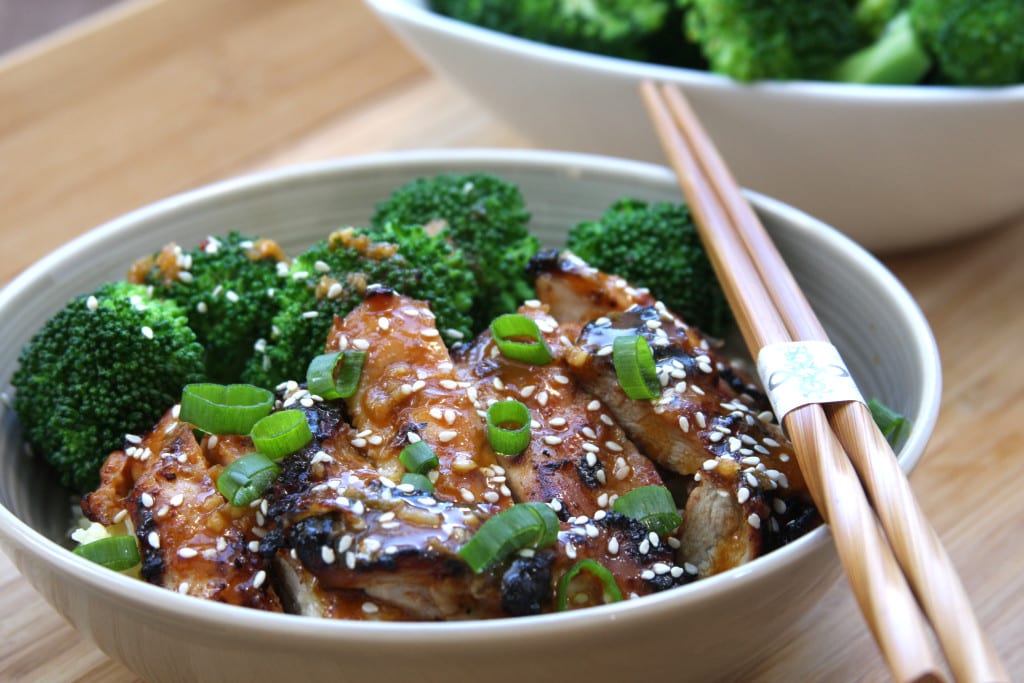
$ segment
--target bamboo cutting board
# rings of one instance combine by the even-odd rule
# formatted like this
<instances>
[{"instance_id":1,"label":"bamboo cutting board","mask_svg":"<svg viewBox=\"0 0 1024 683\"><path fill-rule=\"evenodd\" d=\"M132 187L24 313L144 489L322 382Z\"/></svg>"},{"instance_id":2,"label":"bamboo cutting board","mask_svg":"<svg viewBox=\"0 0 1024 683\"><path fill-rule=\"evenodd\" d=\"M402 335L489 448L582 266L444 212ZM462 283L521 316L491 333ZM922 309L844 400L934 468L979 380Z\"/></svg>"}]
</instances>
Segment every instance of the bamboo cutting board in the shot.
<instances>
[{"instance_id":1,"label":"bamboo cutting board","mask_svg":"<svg viewBox=\"0 0 1024 683\"><path fill-rule=\"evenodd\" d=\"M327 157L399 149L476 146L529 147L533 145L418 64L357 0L154 0L131 2L0 60L0 237L5 257L0 267L2 283L63 242L119 214L181 190L248 171ZM1024 217L965 242L884 260L918 300L933 327L943 359L944 397L939 422L927 453L911 478L914 489L956 564L986 629L1014 677L1024 678L1024 424L1024 366L1019 357L1024 331L1024 267ZM6 556L0 556L0 681L135 681L136 677L76 634L22 579ZM749 674L750 681L886 681L886 669L843 580L801 624L808 636L793 641Z\"/></svg>"}]
</instances>

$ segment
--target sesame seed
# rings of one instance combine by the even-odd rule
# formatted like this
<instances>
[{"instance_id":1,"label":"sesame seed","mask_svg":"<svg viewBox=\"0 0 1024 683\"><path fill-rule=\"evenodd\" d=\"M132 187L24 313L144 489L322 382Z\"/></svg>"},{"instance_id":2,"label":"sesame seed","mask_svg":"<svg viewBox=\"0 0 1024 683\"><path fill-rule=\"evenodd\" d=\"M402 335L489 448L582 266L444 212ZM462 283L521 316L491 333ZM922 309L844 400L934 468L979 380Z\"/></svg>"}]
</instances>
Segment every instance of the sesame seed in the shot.
<instances>
[{"instance_id":1,"label":"sesame seed","mask_svg":"<svg viewBox=\"0 0 1024 683\"><path fill-rule=\"evenodd\" d=\"M193 548L186 547L178 548L177 556L186 559L192 558L198 556L198 551Z\"/></svg>"},{"instance_id":2,"label":"sesame seed","mask_svg":"<svg viewBox=\"0 0 1024 683\"><path fill-rule=\"evenodd\" d=\"M351 570L355 568L356 564L356 557L354 552L351 550L345 553L345 563L347 568Z\"/></svg>"},{"instance_id":3,"label":"sesame seed","mask_svg":"<svg viewBox=\"0 0 1024 683\"><path fill-rule=\"evenodd\" d=\"M607 547L609 555L616 555L619 550L619 543L617 537L612 537L608 542Z\"/></svg>"},{"instance_id":4,"label":"sesame seed","mask_svg":"<svg viewBox=\"0 0 1024 683\"><path fill-rule=\"evenodd\" d=\"M713 443L717 443L721 441L725 436L720 432L715 431L708 435L708 440Z\"/></svg>"},{"instance_id":5,"label":"sesame seed","mask_svg":"<svg viewBox=\"0 0 1024 683\"><path fill-rule=\"evenodd\" d=\"M331 268L327 263L322 260L317 260L314 264L314 268L317 272L322 273L326 273L330 272Z\"/></svg>"},{"instance_id":6,"label":"sesame seed","mask_svg":"<svg viewBox=\"0 0 1024 683\"><path fill-rule=\"evenodd\" d=\"M602 413L600 416L600 420L605 424L609 426L614 426L615 423L609 415Z\"/></svg>"},{"instance_id":7,"label":"sesame seed","mask_svg":"<svg viewBox=\"0 0 1024 683\"><path fill-rule=\"evenodd\" d=\"M88 310L93 311L97 310L99 305L98 299L94 296L90 295L86 301L86 306Z\"/></svg>"},{"instance_id":8,"label":"sesame seed","mask_svg":"<svg viewBox=\"0 0 1024 683\"><path fill-rule=\"evenodd\" d=\"M747 521L750 526L755 529L760 529L761 523L761 519L757 513L752 513L748 516Z\"/></svg>"},{"instance_id":9,"label":"sesame seed","mask_svg":"<svg viewBox=\"0 0 1024 683\"><path fill-rule=\"evenodd\" d=\"M703 412L698 412L694 415L696 420L699 428L704 429L707 427L706 417Z\"/></svg>"},{"instance_id":10,"label":"sesame seed","mask_svg":"<svg viewBox=\"0 0 1024 683\"><path fill-rule=\"evenodd\" d=\"M413 431L409 431L406 438L409 443L412 444L419 442L421 438L418 433Z\"/></svg>"},{"instance_id":11,"label":"sesame seed","mask_svg":"<svg viewBox=\"0 0 1024 683\"><path fill-rule=\"evenodd\" d=\"M652 568L656 575L663 575L668 573L672 569L668 564L659 562L652 565Z\"/></svg>"},{"instance_id":12,"label":"sesame seed","mask_svg":"<svg viewBox=\"0 0 1024 683\"><path fill-rule=\"evenodd\" d=\"M154 499L152 495L147 492L143 492L140 497L140 501L144 508L151 508L154 503Z\"/></svg>"},{"instance_id":13,"label":"sesame seed","mask_svg":"<svg viewBox=\"0 0 1024 683\"><path fill-rule=\"evenodd\" d=\"M357 339L352 341L352 346L358 350L364 351L369 348L370 344L367 340L363 339Z\"/></svg>"},{"instance_id":14,"label":"sesame seed","mask_svg":"<svg viewBox=\"0 0 1024 683\"><path fill-rule=\"evenodd\" d=\"M680 416L678 420L679 427L684 433L688 433L690 429L689 419L685 416Z\"/></svg>"},{"instance_id":15,"label":"sesame seed","mask_svg":"<svg viewBox=\"0 0 1024 683\"><path fill-rule=\"evenodd\" d=\"M439 383L442 388L449 390L454 390L458 388L458 384L455 380L447 379L442 379Z\"/></svg>"},{"instance_id":16,"label":"sesame seed","mask_svg":"<svg viewBox=\"0 0 1024 683\"><path fill-rule=\"evenodd\" d=\"M644 570L641 574L641 578L645 580L653 580L656 575L652 570Z\"/></svg>"},{"instance_id":17,"label":"sesame seed","mask_svg":"<svg viewBox=\"0 0 1024 683\"><path fill-rule=\"evenodd\" d=\"M780 443L774 439L770 437L766 437L762 439L762 440L765 445L769 447L776 448L780 446Z\"/></svg>"},{"instance_id":18,"label":"sesame seed","mask_svg":"<svg viewBox=\"0 0 1024 683\"><path fill-rule=\"evenodd\" d=\"M544 443L550 445L558 445L562 443L562 438L554 435L547 435L543 437Z\"/></svg>"},{"instance_id":19,"label":"sesame seed","mask_svg":"<svg viewBox=\"0 0 1024 683\"><path fill-rule=\"evenodd\" d=\"M141 326L141 332L144 337L151 340L154 338L154 333L152 329L148 326Z\"/></svg>"},{"instance_id":20,"label":"sesame seed","mask_svg":"<svg viewBox=\"0 0 1024 683\"><path fill-rule=\"evenodd\" d=\"M458 436L458 432L454 430L444 430L438 433L438 440L443 443L450 442Z\"/></svg>"},{"instance_id":21,"label":"sesame seed","mask_svg":"<svg viewBox=\"0 0 1024 683\"><path fill-rule=\"evenodd\" d=\"M586 464L590 467L594 467L598 462L595 454L591 452L586 452L585 458Z\"/></svg>"},{"instance_id":22,"label":"sesame seed","mask_svg":"<svg viewBox=\"0 0 1024 683\"><path fill-rule=\"evenodd\" d=\"M377 325L380 330L385 331L389 330L390 326L390 321L386 318L380 317L377 321Z\"/></svg>"},{"instance_id":23,"label":"sesame seed","mask_svg":"<svg viewBox=\"0 0 1024 683\"><path fill-rule=\"evenodd\" d=\"M788 508L786 503L780 498L775 498L773 501L773 508L777 514L785 514Z\"/></svg>"},{"instance_id":24,"label":"sesame seed","mask_svg":"<svg viewBox=\"0 0 1024 683\"><path fill-rule=\"evenodd\" d=\"M547 391L542 390L537 397L537 402L542 406L546 406L548 402L549 396Z\"/></svg>"},{"instance_id":25,"label":"sesame seed","mask_svg":"<svg viewBox=\"0 0 1024 683\"><path fill-rule=\"evenodd\" d=\"M562 417L554 417L548 420L548 424L553 427L562 427L567 424L567 420Z\"/></svg>"},{"instance_id":26,"label":"sesame seed","mask_svg":"<svg viewBox=\"0 0 1024 683\"><path fill-rule=\"evenodd\" d=\"M247 546L249 551L254 553L259 551L260 543L254 540L249 542Z\"/></svg>"},{"instance_id":27,"label":"sesame seed","mask_svg":"<svg viewBox=\"0 0 1024 683\"><path fill-rule=\"evenodd\" d=\"M421 329L420 336L427 338L432 338L440 336L440 332L435 328L430 327Z\"/></svg>"},{"instance_id":28,"label":"sesame seed","mask_svg":"<svg viewBox=\"0 0 1024 683\"><path fill-rule=\"evenodd\" d=\"M444 409L444 420L448 425L452 425L457 421L458 413L453 409Z\"/></svg>"},{"instance_id":29,"label":"sesame seed","mask_svg":"<svg viewBox=\"0 0 1024 683\"><path fill-rule=\"evenodd\" d=\"M321 547L321 558L325 564L333 564L336 560L336 556L334 550L329 546L325 545Z\"/></svg>"},{"instance_id":30,"label":"sesame seed","mask_svg":"<svg viewBox=\"0 0 1024 683\"><path fill-rule=\"evenodd\" d=\"M687 562L683 566L684 570L689 574L694 575L698 575L698 568L691 563Z\"/></svg>"},{"instance_id":31,"label":"sesame seed","mask_svg":"<svg viewBox=\"0 0 1024 683\"><path fill-rule=\"evenodd\" d=\"M361 607L362 611L367 614L375 614L379 612L379 607L375 603L369 602L364 602Z\"/></svg>"},{"instance_id":32,"label":"sesame seed","mask_svg":"<svg viewBox=\"0 0 1024 683\"><path fill-rule=\"evenodd\" d=\"M745 487L741 487L737 492L737 499L738 503L742 505L748 501L750 497L750 490Z\"/></svg>"},{"instance_id":33,"label":"sesame seed","mask_svg":"<svg viewBox=\"0 0 1024 683\"><path fill-rule=\"evenodd\" d=\"M607 356L613 354L613 345L605 345L598 350L595 355L598 356Z\"/></svg>"},{"instance_id":34,"label":"sesame seed","mask_svg":"<svg viewBox=\"0 0 1024 683\"><path fill-rule=\"evenodd\" d=\"M156 531L151 531L147 537L147 541L150 546L155 549L160 549L160 540L159 536Z\"/></svg>"},{"instance_id":35,"label":"sesame seed","mask_svg":"<svg viewBox=\"0 0 1024 683\"><path fill-rule=\"evenodd\" d=\"M265 570L259 570L255 575L253 579L253 587L258 589L265 583L267 576Z\"/></svg>"},{"instance_id":36,"label":"sesame seed","mask_svg":"<svg viewBox=\"0 0 1024 683\"><path fill-rule=\"evenodd\" d=\"M615 452L622 452L623 448L621 445L614 441L609 440L604 444L608 450Z\"/></svg>"},{"instance_id":37,"label":"sesame seed","mask_svg":"<svg viewBox=\"0 0 1024 683\"><path fill-rule=\"evenodd\" d=\"M590 401L585 408L589 411L595 411L600 410L601 406L600 402L596 399Z\"/></svg>"},{"instance_id":38,"label":"sesame seed","mask_svg":"<svg viewBox=\"0 0 1024 683\"><path fill-rule=\"evenodd\" d=\"M566 376L562 374L555 374L553 377L554 381L560 384L566 385L570 383L570 379Z\"/></svg>"},{"instance_id":39,"label":"sesame seed","mask_svg":"<svg viewBox=\"0 0 1024 683\"><path fill-rule=\"evenodd\" d=\"M302 319L314 319L319 317L319 312L315 311L306 311L301 314Z\"/></svg>"},{"instance_id":40,"label":"sesame seed","mask_svg":"<svg viewBox=\"0 0 1024 683\"><path fill-rule=\"evenodd\" d=\"M638 551L641 555L645 555L649 553L651 548L651 544L649 540L645 538L638 546Z\"/></svg>"},{"instance_id":41,"label":"sesame seed","mask_svg":"<svg viewBox=\"0 0 1024 683\"><path fill-rule=\"evenodd\" d=\"M338 298L342 294L343 290L343 286L338 282L334 282L329 285L326 295L329 299L333 299Z\"/></svg>"},{"instance_id":42,"label":"sesame seed","mask_svg":"<svg viewBox=\"0 0 1024 683\"><path fill-rule=\"evenodd\" d=\"M180 582L177 588L177 592L180 594L187 594L189 590L190 586L189 582Z\"/></svg>"},{"instance_id":43,"label":"sesame seed","mask_svg":"<svg viewBox=\"0 0 1024 683\"><path fill-rule=\"evenodd\" d=\"M466 488L461 488L459 491L461 498L466 502L473 502L475 499L473 492Z\"/></svg>"},{"instance_id":44,"label":"sesame seed","mask_svg":"<svg viewBox=\"0 0 1024 683\"><path fill-rule=\"evenodd\" d=\"M728 448L730 452L735 452L740 449L742 444L741 440L735 437L730 437L728 441Z\"/></svg>"},{"instance_id":45,"label":"sesame seed","mask_svg":"<svg viewBox=\"0 0 1024 683\"><path fill-rule=\"evenodd\" d=\"M367 440L363 438L355 438L351 440L351 445L356 448L364 448L367 444Z\"/></svg>"}]
</instances>

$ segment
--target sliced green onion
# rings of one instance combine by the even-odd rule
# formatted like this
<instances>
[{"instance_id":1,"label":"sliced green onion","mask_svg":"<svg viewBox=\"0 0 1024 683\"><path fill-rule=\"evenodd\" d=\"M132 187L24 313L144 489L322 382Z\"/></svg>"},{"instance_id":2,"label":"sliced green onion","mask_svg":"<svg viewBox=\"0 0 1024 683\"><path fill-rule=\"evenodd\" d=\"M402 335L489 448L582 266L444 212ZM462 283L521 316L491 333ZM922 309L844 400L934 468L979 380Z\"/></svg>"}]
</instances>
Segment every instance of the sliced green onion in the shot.
<instances>
[{"instance_id":1,"label":"sliced green onion","mask_svg":"<svg viewBox=\"0 0 1024 683\"><path fill-rule=\"evenodd\" d=\"M661 386L658 378L653 354L646 339L639 335L625 335L614 338L612 358L619 384L630 399L654 399L661 395Z\"/></svg>"},{"instance_id":2,"label":"sliced green onion","mask_svg":"<svg viewBox=\"0 0 1024 683\"><path fill-rule=\"evenodd\" d=\"M300 410L293 409L282 411L266 416L253 426L250 435L256 448L262 453L274 460L278 460L299 450L309 443L313 438L304 413Z\"/></svg>"},{"instance_id":3,"label":"sliced green onion","mask_svg":"<svg viewBox=\"0 0 1024 683\"><path fill-rule=\"evenodd\" d=\"M358 386L367 354L363 351L340 351L333 353L319 355L312 360L307 369L307 387L310 392L327 400L352 397Z\"/></svg>"},{"instance_id":4,"label":"sliced green onion","mask_svg":"<svg viewBox=\"0 0 1024 683\"><path fill-rule=\"evenodd\" d=\"M613 504L613 511L642 522L652 531L660 535L668 535L683 522L670 492L666 487L657 485L646 485L633 490L617 498Z\"/></svg>"},{"instance_id":5,"label":"sliced green onion","mask_svg":"<svg viewBox=\"0 0 1024 683\"><path fill-rule=\"evenodd\" d=\"M521 402L514 400L494 402L488 409L486 414L487 434L489 442L494 451L502 455L513 456L517 455L527 448L530 442L531 420L529 409Z\"/></svg>"},{"instance_id":6,"label":"sliced green onion","mask_svg":"<svg viewBox=\"0 0 1024 683\"><path fill-rule=\"evenodd\" d=\"M869 398L866 402L876 424L882 433L890 443L898 443L908 425L907 419L901 414L893 410L876 398Z\"/></svg>"},{"instance_id":7,"label":"sliced green onion","mask_svg":"<svg viewBox=\"0 0 1024 683\"><path fill-rule=\"evenodd\" d=\"M508 358L525 362L536 365L543 365L549 363L553 357L535 321L521 314L505 314L494 319L489 326L494 340L502 354Z\"/></svg>"},{"instance_id":8,"label":"sliced green onion","mask_svg":"<svg viewBox=\"0 0 1024 683\"><path fill-rule=\"evenodd\" d=\"M423 474L438 466L439 461L436 455L425 441L420 440L405 447L399 455L399 459L409 473Z\"/></svg>"},{"instance_id":9,"label":"sliced green onion","mask_svg":"<svg viewBox=\"0 0 1024 683\"><path fill-rule=\"evenodd\" d=\"M182 421L190 423L203 432L214 434L247 434L256 422L270 413L274 400L273 392L247 384L236 384L224 385L209 383L187 384L183 389L179 417Z\"/></svg>"},{"instance_id":10,"label":"sliced green onion","mask_svg":"<svg viewBox=\"0 0 1024 683\"><path fill-rule=\"evenodd\" d=\"M578 562L560 578L557 588L557 609L562 612L571 608L570 599L574 594L570 594L571 584L578 574L585 572L596 578L601 585L603 604L607 604L621 601L623 596L611 572L596 560L591 558L587 558Z\"/></svg>"},{"instance_id":11,"label":"sliced green onion","mask_svg":"<svg viewBox=\"0 0 1024 683\"><path fill-rule=\"evenodd\" d=\"M408 472L403 475L400 483L410 485L418 490L428 494L434 492L434 485L428 477L422 474Z\"/></svg>"},{"instance_id":12,"label":"sliced green onion","mask_svg":"<svg viewBox=\"0 0 1024 683\"><path fill-rule=\"evenodd\" d=\"M117 571L124 571L138 565L141 560L137 542L134 536L124 535L104 538L84 544L73 549L74 553L107 568Z\"/></svg>"},{"instance_id":13,"label":"sliced green onion","mask_svg":"<svg viewBox=\"0 0 1024 683\"><path fill-rule=\"evenodd\" d=\"M217 481L217 489L227 499L230 504L236 507L245 507L260 497L274 481L280 472L280 467L265 455L257 452L246 455L230 463L221 473Z\"/></svg>"},{"instance_id":14,"label":"sliced green onion","mask_svg":"<svg viewBox=\"0 0 1024 683\"><path fill-rule=\"evenodd\" d=\"M467 543L459 550L459 554L475 572L479 573L488 567L520 549L545 547L556 541L559 528L559 522L557 516L549 506L543 503L531 502L517 504L486 520Z\"/></svg>"}]
</instances>

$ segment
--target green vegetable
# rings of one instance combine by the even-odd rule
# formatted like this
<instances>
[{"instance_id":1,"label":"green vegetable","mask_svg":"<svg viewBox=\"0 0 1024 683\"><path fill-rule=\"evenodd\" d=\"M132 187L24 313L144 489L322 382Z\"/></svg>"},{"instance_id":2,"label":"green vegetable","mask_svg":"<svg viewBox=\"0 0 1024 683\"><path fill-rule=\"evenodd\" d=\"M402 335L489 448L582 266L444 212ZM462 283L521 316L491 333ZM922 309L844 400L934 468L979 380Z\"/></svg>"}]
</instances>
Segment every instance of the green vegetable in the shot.
<instances>
[{"instance_id":1,"label":"green vegetable","mask_svg":"<svg viewBox=\"0 0 1024 683\"><path fill-rule=\"evenodd\" d=\"M400 483L411 486L416 490L429 494L434 492L435 488L430 479L426 476L421 474L410 472L403 473Z\"/></svg>"},{"instance_id":2,"label":"green vegetable","mask_svg":"<svg viewBox=\"0 0 1024 683\"><path fill-rule=\"evenodd\" d=\"M699 44L713 71L744 81L768 79L819 79L827 76L836 63L860 46L854 12L848 0L818 0L811 2L796 0L680 0L686 11L686 33L689 40Z\"/></svg>"},{"instance_id":3,"label":"green vegetable","mask_svg":"<svg viewBox=\"0 0 1024 683\"><path fill-rule=\"evenodd\" d=\"M939 81L957 85L995 86L1024 82L1024 4L1018 0L910 0L911 19L921 41L934 56L937 64Z\"/></svg>"},{"instance_id":4,"label":"green vegetable","mask_svg":"<svg viewBox=\"0 0 1024 683\"><path fill-rule=\"evenodd\" d=\"M399 454L399 460L406 469L411 473L424 475L431 470L438 466L439 461L436 455L425 441L420 440L406 446Z\"/></svg>"},{"instance_id":5,"label":"green vegetable","mask_svg":"<svg viewBox=\"0 0 1024 683\"><path fill-rule=\"evenodd\" d=\"M909 424L905 416L895 411L878 399L872 397L867 400L867 405L877 426L882 433L890 443L895 444L900 441Z\"/></svg>"},{"instance_id":6,"label":"green vegetable","mask_svg":"<svg viewBox=\"0 0 1024 683\"><path fill-rule=\"evenodd\" d=\"M141 281L154 287L154 296L170 299L179 304L187 314L190 326L205 349L206 375L212 382L237 383L244 368L254 354L254 347L270 335L271 321L277 309L275 294L284 281L278 269L285 256L274 242L232 232L223 237L209 237L196 248L185 252L175 245L169 245L159 254L138 263L135 270L141 272Z\"/></svg>"},{"instance_id":7,"label":"green vegetable","mask_svg":"<svg viewBox=\"0 0 1024 683\"><path fill-rule=\"evenodd\" d=\"M574 581L578 575L585 572L598 581L601 587L603 603L608 604L621 601L623 596L611 572L596 560L592 558L587 558L578 562L559 579L557 590L557 611L565 611L573 607L574 596L582 591L573 591Z\"/></svg>"},{"instance_id":8,"label":"green vegetable","mask_svg":"<svg viewBox=\"0 0 1024 683\"><path fill-rule=\"evenodd\" d=\"M270 459L276 461L301 449L313 440L313 436L302 410L290 409L273 413L263 418L253 425L250 435L256 448Z\"/></svg>"},{"instance_id":9,"label":"green vegetable","mask_svg":"<svg viewBox=\"0 0 1024 683\"><path fill-rule=\"evenodd\" d=\"M570 229L567 242L568 248L591 265L604 271L622 276L633 285L649 288L653 295L688 322L713 335L722 335L731 325L732 315L686 205L663 202L648 203L637 199L624 198L612 205L600 219L581 223Z\"/></svg>"},{"instance_id":10,"label":"green vegetable","mask_svg":"<svg viewBox=\"0 0 1024 683\"><path fill-rule=\"evenodd\" d=\"M869 43L879 38L890 22L908 6L908 0L858 0L854 6L854 19L863 43Z\"/></svg>"},{"instance_id":11,"label":"green vegetable","mask_svg":"<svg viewBox=\"0 0 1024 683\"><path fill-rule=\"evenodd\" d=\"M932 60L920 42L912 27L909 12L901 12L889 23L876 41L856 52L839 63L833 73L835 79L844 82L874 84L897 84L912 85L922 80L932 66Z\"/></svg>"},{"instance_id":12,"label":"green vegetable","mask_svg":"<svg viewBox=\"0 0 1024 683\"><path fill-rule=\"evenodd\" d=\"M281 468L264 454L256 452L240 457L224 468L217 480L217 489L233 507L245 507L261 496L277 478Z\"/></svg>"},{"instance_id":13,"label":"green vegetable","mask_svg":"<svg viewBox=\"0 0 1024 683\"><path fill-rule=\"evenodd\" d=\"M387 201L379 203L372 221L374 239L405 244L402 238L393 234L396 225L424 225L427 232L455 245L462 253L479 288L473 299L473 333L483 330L497 315L514 312L523 300L536 296L526 269L527 264L539 249L539 241L526 229L530 217L518 187L492 175L481 174L444 174L415 180L395 190Z\"/></svg>"},{"instance_id":14,"label":"green vegetable","mask_svg":"<svg viewBox=\"0 0 1024 683\"><path fill-rule=\"evenodd\" d=\"M270 391L249 385L243 384L223 385L211 383L198 383L185 386L182 391L180 419L209 434L247 434L260 419L268 415L273 407L274 397Z\"/></svg>"},{"instance_id":15,"label":"green vegetable","mask_svg":"<svg viewBox=\"0 0 1024 683\"><path fill-rule=\"evenodd\" d=\"M203 379L203 351L178 304L151 298L146 287L117 281L103 285L92 294L76 297L46 322L23 349L12 382L15 390L14 407L29 445L56 468L61 483L81 493L95 488L99 481L99 470L110 452L125 447L125 433L140 434L149 431L161 416L179 400L183 385Z\"/></svg>"},{"instance_id":16,"label":"green vegetable","mask_svg":"<svg viewBox=\"0 0 1024 683\"><path fill-rule=\"evenodd\" d=\"M116 571L125 571L139 565L141 560L137 542L134 536L125 535L104 538L75 547L73 552L78 555L109 569Z\"/></svg>"},{"instance_id":17,"label":"green vegetable","mask_svg":"<svg viewBox=\"0 0 1024 683\"><path fill-rule=\"evenodd\" d=\"M630 399L653 399L661 396L661 388L652 351L646 339L638 335L624 335L614 338L612 358L618 382L620 386Z\"/></svg>"},{"instance_id":18,"label":"green vegetable","mask_svg":"<svg viewBox=\"0 0 1024 683\"><path fill-rule=\"evenodd\" d=\"M525 404L515 400L505 400L492 403L486 413L486 425L488 440L493 450L502 455L513 456L519 455L529 445L531 432L531 419L529 410Z\"/></svg>"},{"instance_id":19,"label":"green vegetable","mask_svg":"<svg viewBox=\"0 0 1024 683\"><path fill-rule=\"evenodd\" d=\"M616 499L613 505L613 510L618 513L640 521L652 531L662 536L669 534L683 522L671 494L665 486L647 485L632 490Z\"/></svg>"},{"instance_id":20,"label":"green vegetable","mask_svg":"<svg viewBox=\"0 0 1024 683\"><path fill-rule=\"evenodd\" d=\"M546 365L552 360L552 355L535 321L520 314L505 314L493 320L490 327L493 340L505 357L536 365Z\"/></svg>"},{"instance_id":21,"label":"green vegetable","mask_svg":"<svg viewBox=\"0 0 1024 683\"><path fill-rule=\"evenodd\" d=\"M486 520L470 539L459 551L460 556L470 565L474 572L479 573L491 565L504 559L512 553L525 548L540 548L556 542L559 528L559 521L553 510L544 503L534 502L517 504Z\"/></svg>"},{"instance_id":22,"label":"green vegetable","mask_svg":"<svg viewBox=\"0 0 1024 683\"><path fill-rule=\"evenodd\" d=\"M307 368L307 387L310 392L327 400L352 397L358 387L367 353L363 351L348 350L319 355L312 360Z\"/></svg>"},{"instance_id":23,"label":"green vegetable","mask_svg":"<svg viewBox=\"0 0 1024 683\"><path fill-rule=\"evenodd\" d=\"M378 234L387 234L394 241L384 242L372 240L364 231L348 228L337 231L295 258L286 281L276 296L279 308L273 320L272 332L264 351L252 358L243 375L244 381L271 389L285 380L305 378L309 359L322 354L334 316L345 316L361 302L369 284L385 285L406 296L429 301L439 330L449 343L472 335L469 313L476 289L473 277L461 252L439 236L431 236L419 226L389 225L380 230Z\"/></svg>"},{"instance_id":24,"label":"green vegetable","mask_svg":"<svg viewBox=\"0 0 1024 683\"><path fill-rule=\"evenodd\" d=\"M634 59L648 59L653 55L651 45L661 30L678 17L673 12L673 0L521 0L515 3L505 0L431 0L431 7L439 13L487 28L549 44L603 54Z\"/></svg>"}]
</instances>

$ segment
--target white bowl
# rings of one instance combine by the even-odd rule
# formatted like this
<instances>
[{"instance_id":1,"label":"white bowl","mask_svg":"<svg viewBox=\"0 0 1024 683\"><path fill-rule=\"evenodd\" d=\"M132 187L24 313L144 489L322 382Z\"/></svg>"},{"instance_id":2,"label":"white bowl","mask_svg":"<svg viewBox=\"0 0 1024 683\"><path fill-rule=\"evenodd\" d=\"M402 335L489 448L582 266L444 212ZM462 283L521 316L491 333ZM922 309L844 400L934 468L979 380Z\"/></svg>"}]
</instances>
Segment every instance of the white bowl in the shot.
<instances>
[{"instance_id":1,"label":"white bowl","mask_svg":"<svg viewBox=\"0 0 1024 683\"><path fill-rule=\"evenodd\" d=\"M708 72L646 64L543 45L459 22L427 11L425 0L366 0L386 24L430 66L469 93L497 116L522 131L541 147L608 154L662 163L664 157L648 123L636 86L644 78L681 85L741 183L818 216L873 251L895 251L940 242L994 225L1024 211L1024 86L990 88L866 86L816 82L766 82L747 86Z\"/></svg>"},{"instance_id":2,"label":"white bowl","mask_svg":"<svg viewBox=\"0 0 1024 683\"><path fill-rule=\"evenodd\" d=\"M66 551L69 503L40 460L25 456L14 414L4 406L0 469L0 544L31 583L82 634L147 681L331 680L370 683L401 680L490 681L633 681L640 665L646 678L697 681L739 674L785 637L815 638L813 631L791 633L840 573L827 528L818 528L797 541L747 565L685 587L636 600L569 613L469 623L355 623L268 613L186 597L103 569ZM549 245L558 246L570 224L599 215L613 200L626 194L649 199L681 199L669 169L638 162L565 153L468 150L382 155L306 165L223 182L156 203L111 222L70 243L28 269L0 293L0 377L10 378L20 349L44 320L73 296L122 275L131 261L173 239L184 245L233 229L277 239L294 254L343 224L365 224L376 202L407 180L441 172L489 171L519 184L532 211L535 231ZM914 429L898 452L907 471L918 461L935 423L940 397L940 368L936 345L921 311L900 283L867 252L814 218L756 193L752 200L867 395L877 396L910 417Z\"/></svg>"}]
</instances>

